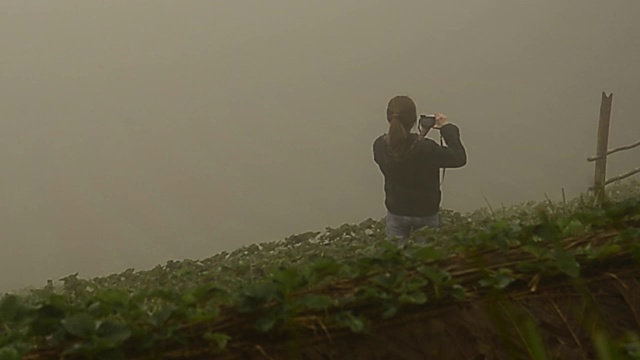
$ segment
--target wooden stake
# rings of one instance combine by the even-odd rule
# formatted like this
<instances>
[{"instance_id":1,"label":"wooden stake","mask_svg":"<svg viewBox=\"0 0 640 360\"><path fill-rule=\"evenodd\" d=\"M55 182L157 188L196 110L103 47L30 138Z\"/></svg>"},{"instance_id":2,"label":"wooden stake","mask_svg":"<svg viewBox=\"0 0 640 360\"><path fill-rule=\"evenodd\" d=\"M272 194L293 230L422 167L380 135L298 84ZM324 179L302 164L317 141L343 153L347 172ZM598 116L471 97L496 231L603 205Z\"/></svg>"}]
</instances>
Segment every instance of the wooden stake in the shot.
<instances>
[{"instance_id":1,"label":"wooden stake","mask_svg":"<svg viewBox=\"0 0 640 360\"><path fill-rule=\"evenodd\" d=\"M606 164L607 159L606 155L608 150L608 143L610 123L610 117L612 104L613 94L607 96L605 92L602 92L598 131L596 155L597 159L595 165L594 184L594 188L597 204L602 205L605 199Z\"/></svg>"}]
</instances>

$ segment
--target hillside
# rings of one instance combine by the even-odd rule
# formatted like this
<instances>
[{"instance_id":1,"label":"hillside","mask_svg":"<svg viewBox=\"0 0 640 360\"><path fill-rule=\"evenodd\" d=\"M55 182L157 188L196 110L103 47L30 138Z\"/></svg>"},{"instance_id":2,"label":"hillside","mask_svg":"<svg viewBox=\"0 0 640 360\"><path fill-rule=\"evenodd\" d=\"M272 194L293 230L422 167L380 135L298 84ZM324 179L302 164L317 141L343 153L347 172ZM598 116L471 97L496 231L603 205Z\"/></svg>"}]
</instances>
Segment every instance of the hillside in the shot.
<instances>
[{"instance_id":1,"label":"hillside","mask_svg":"<svg viewBox=\"0 0 640 360\"><path fill-rule=\"evenodd\" d=\"M384 222L375 220L291 236L281 241L255 244L200 260L171 261L147 271L128 270L105 277L84 280L73 274L52 285L20 295L5 295L0 302L0 359L94 358L99 359L258 359L436 358L440 359L573 358L639 358L640 343L634 334L640 334L640 272L636 263L640 260L640 183L630 182L610 188L610 203L602 208L594 207L588 195L560 203L547 200L498 209L485 208L468 214L442 211L442 229L420 231L404 249L384 239Z\"/></svg>"}]
</instances>

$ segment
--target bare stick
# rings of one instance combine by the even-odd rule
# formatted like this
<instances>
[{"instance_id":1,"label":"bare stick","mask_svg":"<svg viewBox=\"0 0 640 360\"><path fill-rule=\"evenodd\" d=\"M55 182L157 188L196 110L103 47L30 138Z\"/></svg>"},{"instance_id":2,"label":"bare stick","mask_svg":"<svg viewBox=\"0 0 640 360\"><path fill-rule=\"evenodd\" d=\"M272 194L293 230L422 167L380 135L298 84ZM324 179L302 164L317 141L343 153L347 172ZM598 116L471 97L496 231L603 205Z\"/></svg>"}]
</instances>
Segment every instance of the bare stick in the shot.
<instances>
[{"instance_id":1,"label":"bare stick","mask_svg":"<svg viewBox=\"0 0 640 360\"><path fill-rule=\"evenodd\" d=\"M617 152L632 149L636 147L640 146L640 141L639 140L638 142L631 144L608 150L605 156L607 156ZM592 156L587 158L587 161L591 162L599 159L602 157L596 156Z\"/></svg>"},{"instance_id":2,"label":"bare stick","mask_svg":"<svg viewBox=\"0 0 640 360\"><path fill-rule=\"evenodd\" d=\"M612 178L607 180L606 181L604 184L607 185L611 183L616 182L631 176L635 174L640 173L640 168L637 168L633 170L618 176Z\"/></svg>"},{"instance_id":3,"label":"bare stick","mask_svg":"<svg viewBox=\"0 0 640 360\"><path fill-rule=\"evenodd\" d=\"M640 167L635 169L628 172L612 178L605 181L603 185L608 185L615 182L619 181L634 175L638 173L640 173ZM595 190L595 186L593 186L588 189L590 190Z\"/></svg>"},{"instance_id":4,"label":"bare stick","mask_svg":"<svg viewBox=\"0 0 640 360\"><path fill-rule=\"evenodd\" d=\"M547 298L550 299L556 311L562 320L564 324L569 331L572 336L574 341L578 347L582 349L582 345L579 339L576 335L575 333L570 326L566 318L562 312L560 310L555 302L547 295Z\"/></svg>"},{"instance_id":5,"label":"bare stick","mask_svg":"<svg viewBox=\"0 0 640 360\"><path fill-rule=\"evenodd\" d=\"M596 155L598 158L595 165L594 183L593 187L595 192L596 200L597 204L603 204L605 197L605 191L604 191L606 175L606 156L608 144L611 108L613 94L607 96L605 92L602 92L598 131Z\"/></svg>"},{"instance_id":6,"label":"bare stick","mask_svg":"<svg viewBox=\"0 0 640 360\"><path fill-rule=\"evenodd\" d=\"M490 203L485 195L483 193L483 197L488 206L489 209L494 219L496 219L496 217L493 209Z\"/></svg>"}]
</instances>

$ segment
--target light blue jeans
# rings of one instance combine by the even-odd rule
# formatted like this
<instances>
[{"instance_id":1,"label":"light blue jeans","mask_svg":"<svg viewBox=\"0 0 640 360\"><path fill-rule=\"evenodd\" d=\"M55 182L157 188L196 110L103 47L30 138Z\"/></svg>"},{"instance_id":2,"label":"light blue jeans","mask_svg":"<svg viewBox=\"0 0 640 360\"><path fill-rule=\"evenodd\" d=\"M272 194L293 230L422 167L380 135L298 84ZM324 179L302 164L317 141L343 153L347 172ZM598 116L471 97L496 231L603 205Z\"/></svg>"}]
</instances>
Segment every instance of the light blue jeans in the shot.
<instances>
[{"instance_id":1,"label":"light blue jeans","mask_svg":"<svg viewBox=\"0 0 640 360\"><path fill-rule=\"evenodd\" d=\"M439 216L437 213L431 216L422 217L402 216L396 215L389 212L388 211L385 219L386 225L386 233L388 238L397 238L408 239L412 232L425 227L435 228L439 228Z\"/></svg>"}]
</instances>

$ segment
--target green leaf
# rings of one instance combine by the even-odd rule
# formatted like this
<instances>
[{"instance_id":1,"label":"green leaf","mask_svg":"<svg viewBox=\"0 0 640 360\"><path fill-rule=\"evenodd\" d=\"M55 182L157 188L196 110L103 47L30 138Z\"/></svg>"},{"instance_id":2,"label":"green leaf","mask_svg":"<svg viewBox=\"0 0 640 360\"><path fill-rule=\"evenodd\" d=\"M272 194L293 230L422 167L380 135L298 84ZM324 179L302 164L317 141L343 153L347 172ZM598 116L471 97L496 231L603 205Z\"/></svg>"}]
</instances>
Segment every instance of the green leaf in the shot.
<instances>
[{"instance_id":1,"label":"green leaf","mask_svg":"<svg viewBox=\"0 0 640 360\"><path fill-rule=\"evenodd\" d=\"M94 335L96 327L96 322L94 318L87 313L78 313L66 318L62 320L62 325L69 333L78 337L84 338L88 338Z\"/></svg>"},{"instance_id":2,"label":"green leaf","mask_svg":"<svg viewBox=\"0 0 640 360\"><path fill-rule=\"evenodd\" d=\"M602 360L614 360L621 359L621 355L614 345L613 341L610 338L603 330L596 330L593 335L593 341L597 356L597 359Z\"/></svg>"},{"instance_id":3,"label":"green leaf","mask_svg":"<svg viewBox=\"0 0 640 360\"><path fill-rule=\"evenodd\" d=\"M162 326L171 316L178 308L176 305L170 304L166 304L152 314L149 320L151 324L157 327Z\"/></svg>"},{"instance_id":4,"label":"green leaf","mask_svg":"<svg viewBox=\"0 0 640 360\"><path fill-rule=\"evenodd\" d=\"M585 230L585 225L580 221L576 219L572 219L565 225L564 226L562 230L562 234L564 237L568 237L578 235L584 232Z\"/></svg>"},{"instance_id":5,"label":"green leaf","mask_svg":"<svg viewBox=\"0 0 640 360\"><path fill-rule=\"evenodd\" d=\"M416 291L412 291L412 292L401 294L398 299L399 303L402 304L423 304L427 302L427 296L422 292Z\"/></svg>"},{"instance_id":6,"label":"green leaf","mask_svg":"<svg viewBox=\"0 0 640 360\"><path fill-rule=\"evenodd\" d=\"M303 297L297 300L300 305L307 309L320 310L326 309L328 307L332 304L333 300L330 296L326 295L319 295L311 294Z\"/></svg>"},{"instance_id":7,"label":"green leaf","mask_svg":"<svg viewBox=\"0 0 640 360\"><path fill-rule=\"evenodd\" d=\"M280 269L273 274L272 278L276 283L280 285L282 289L288 292L295 290L306 284L306 279L297 268L290 267L286 268Z\"/></svg>"},{"instance_id":8,"label":"green leaf","mask_svg":"<svg viewBox=\"0 0 640 360\"><path fill-rule=\"evenodd\" d=\"M561 235L561 230L557 224L550 222L550 220L545 218L543 222L537 225L533 229L533 233L539 237L544 240L554 240L558 239Z\"/></svg>"},{"instance_id":9,"label":"green leaf","mask_svg":"<svg viewBox=\"0 0 640 360\"><path fill-rule=\"evenodd\" d=\"M110 308L125 308L130 300L130 294L122 289L116 289L108 288L106 289L102 289L97 293L95 297L97 300Z\"/></svg>"},{"instance_id":10,"label":"green leaf","mask_svg":"<svg viewBox=\"0 0 640 360\"><path fill-rule=\"evenodd\" d=\"M88 342L77 342L63 350L61 358L63 359L70 355L82 358L88 358L93 357L88 354L94 355L95 351L94 349L95 345Z\"/></svg>"},{"instance_id":11,"label":"green leaf","mask_svg":"<svg viewBox=\"0 0 640 360\"><path fill-rule=\"evenodd\" d=\"M400 295L398 298L398 302L401 304L416 304L420 305L426 303L427 301L427 295L421 291L415 290L411 291L409 291Z\"/></svg>"},{"instance_id":12,"label":"green leaf","mask_svg":"<svg viewBox=\"0 0 640 360\"><path fill-rule=\"evenodd\" d=\"M511 277L507 275L503 274L498 274L496 277L495 287L498 289L503 289L509 285L510 283L514 281L515 280Z\"/></svg>"},{"instance_id":13,"label":"green leaf","mask_svg":"<svg viewBox=\"0 0 640 360\"><path fill-rule=\"evenodd\" d=\"M425 276L435 284L437 285L441 285L451 278L451 275L447 272L437 267L431 266L422 266L417 269L419 273L423 274Z\"/></svg>"},{"instance_id":14,"label":"green leaf","mask_svg":"<svg viewBox=\"0 0 640 360\"><path fill-rule=\"evenodd\" d=\"M465 289L465 288L460 285L456 284L454 284L451 288L450 290L451 294L455 299L462 300L466 298L467 297L467 293Z\"/></svg>"},{"instance_id":15,"label":"green leaf","mask_svg":"<svg viewBox=\"0 0 640 360\"><path fill-rule=\"evenodd\" d=\"M480 280L480 285L484 287L492 287L496 289L504 289L515 280L514 275L511 269L506 268L502 268L490 276L486 278Z\"/></svg>"},{"instance_id":16,"label":"green leaf","mask_svg":"<svg viewBox=\"0 0 640 360\"><path fill-rule=\"evenodd\" d=\"M266 303L275 300L281 300L283 296L280 290L274 282L270 281L259 284L252 284L248 285L241 291L238 306L239 312L252 312L257 310Z\"/></svg>"},{"instance_id":17,"label":"green leaf","mask_svg":"<svg viewBox=\"0 0 640 360\"><path fill-rule=\"evenodd\" d=\"M329 277L334 276L339 273L342 268L342 264L332 258L322 258L315 261L309 266L304 269L304 277L309 283L314 284L319 282Z\"/></svg>"},{"instance_id":18,"label":"green leaf","mask_svg":"<svg viewBox=\"0 0 640 360\"><path fill-rule=\"evenodd\" d=\"M624 350L627 355L632 359L640 359L640 342L637 340L629 342L628 342L624 344Z\"/></svg>"},{"instance_id":19,"label":"green leaf","mask_svg":"<svg viewBox=\"0 0 640 360\"><path fill-rule=\"evenodd\" d=\"M272 312L269 313L259 318L256 322L256 327L259 331L264 332L268 332L274 328L278 320L278 316L277 316Z\"/></svg>"},{"instance_id":20,"label":"green leaf","mask_svg":"<svg viewBox=\"0 0 640 360\"><path fill-rule=\"evenodd\" d=\"M228 293L228 290L225 288L216 284L206 284L195 289L192 293L196 301L201 303L208 301L217 296L222 296Z\"/></svg>"},{"instance_id":21,"label":"green leaf","mask_svg":"<svg viewBox=\"0 0 640 360\"><path fill-rule=\"evenodd\" d=\"M524 322L522 331L523 333L523 340L525 340L528 349L530 349L530 354L533 359L538 360L545 360L550 359L542 336L539 328L532 319L528 318Z\"/></svg>"},{"instance_id":22,"label":"green leaf","mask_svg":"<svg viewBox=\"0 0 640 360\"><path fill-rule=\"evenodd\" d=\"M361 317L355 316L351 311L348 311L337 314L337 319L340 324L348 327L355 333L360 333L364 332L367 328L367 323L365 319Z\"/></svg>"},{"instance_id":23,"label":"green leaf","mask_svg":"<svg viewBox=\"0 0 640 360\"><path fill-rule=\"evenodd\" d=\"M439 249L432 246L423 246L418 249L410 254L411 258L426 262L427 261L437 260L442 258L443 256L442 250Z\"/></svg>"},{"instance_id":24,"label":"green leaf","mask_svg":"<svg viewBox=\"0 0 640 360\"><path fill-rule=\"evenodd\" d=\"M360 333L364 331L366 328L366 323L362 318L356 317L355 316L350 318L349 322L349 326L352 331L356 333Z\"/></svg>"},{"instance_id":25,"label":"green leaf","mask_svg":"<svg viewBox=\"0 0 640 360\"><path fill-rule=\"evenodd\" d=\"M640 335L635 332L627 332L624 337L623 342L621 346L623 351L627 355L632 359L640 359Z\"/></svg>"},{"instance_id":26,"label":"green leaf","mask_svg":"<svg viewBox=\"0 0 640 360\"><path fill-rule=\"evenodd\" d=\"M563 249L559 248L555 250L555 263L559 270L573 278L580 276L580 267L573 254Z\"/></svg>"},{"instance_id":27,"label":"green leaf","mask_svg":"<svg viewBox=\"0 0 640 360\"><path fill-rule=\"evenodd\" d=\"M14 348L10 346L6 346L0 349L0 360L19 360L22 358L21 357L18 351Z\"/></svg>"},{"instance_id":28,"label":"green leaf","mask_svg":"<svg viewBox=\"0 0 640 360\"><path fill-rule=\"evenodd\" d=\"M194 293L192 292L185 292L182 297L181 302L183 305L188 307L193 306L197 304L198 300Z\"/></svg>"},{"instance_id":29,"label":"green leaf","mask_svg":"<svg viewBox=\"0 0 640 360\"><path fill-rule=\"evenodd\" d=\"M226 347L228 343L231 338L229 335L223 333L217 332L214 333L208 332L204 334L204 339L214 344L218 350L224 350Z\"/></svg>"},{"instance_id":30,"label":"green leaf","mask_svg":"<svg viewBox=\"0 0 640 360\"><path fill-rule=\"evenodd\" d=\"M402 283L407 273L403 271L398 271L400 272L395 272L391 273L389 272L377 275L370 279L372 282L377 285L384 289L394 289L397 285Z\"/></svg>"},{"instance_id":31,"label":"green leaf","mask_svg":"<svg viewBox=\"0 0 640 360\"><path fill-rule=\"evenodd\" d=\"M9 322L18 320L20 316L24 309L24 305L21 302L18 296L14 295L5 295L0 302L0 319Z\"/></svg>"},{"instance_id":32,"label":"green leaf","mask_svg":"<svg viewBox=\"0 0 640 360\"><path fill-rule=\"evenodd\" d=\"M115 346L119 345L128 339L131 335L131 331L126 325L114 322L110 320L107 320L100 322L97 328L96 335L99 338L105 340L110 344Z\"/></svg>"},{"instance_id":33,"label":"green leaf","mask_svg":"<svg viewBox=\"0 0 640 360\"><path fill-rule=\"evenodd\" d=\"M421 292L429 283L429 281L423 278L419 277L413 277L406 280L403 284L402 282L401 290L405 292L417 291Z\"/></svg>"},{"instance_id":34,"label":"green leaf","mask_svg":"<svg viewBox=\"0 0 640 360\"><path fill-rule=\"evenodd\" d=\"M547 250L547 249L541 246L530 244L522 246L523 250L533 255L537 258L541 258L542 257L546 254Z\"/></svg>"},{"instance_id":35,"label":"green leaf","mask_svg":"<svg viewBox=\"0 0 640 360\"><path fill-rule=\"evenodd\" d=\"M60 308L51 304L43 303L45 304L38 305L35 310L35 316L29 324L29 334L37 336L46 336L58 330L60 326L60 322L65 316L65 312Z\"/></svg>"},{"instance_id":36,"label":"green leaf","mask_svg":"<svg viewBox=\"0 0 640 360\"><path fill-rule=\"evenodd\" d=\"M382 320L383 319L389 319L395 316L399 311L399 306L395 303L388 303L385 307L385 309L381 315Z\"/></svg>"},{"instance_id":37,"label":"green leaf","mask_svg":"<svg viewBox=\"0 0 640 360\"><path fill-rule=\"evenodd\" d=\"M374 286L369 286L365 285L358 288L356 292L356 296L358 299L369 300L387 300L392 296L388 292L378 287Z\"/></svg>"},{"instance_id":38,"label":"green leaf","mask_svg":"<svg viewBox=\"0 0 640 360\"><path fill-rule=\"evenodd\" d=\"M614 255L619 254L622 250L622 249L621 245L617 244L613 244L609 243L611 244L606 244L599 247L595 248L592 254L590 254L589 258L592 259L600 259L608 257Z\"/></svg>"}]
</instances>

